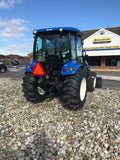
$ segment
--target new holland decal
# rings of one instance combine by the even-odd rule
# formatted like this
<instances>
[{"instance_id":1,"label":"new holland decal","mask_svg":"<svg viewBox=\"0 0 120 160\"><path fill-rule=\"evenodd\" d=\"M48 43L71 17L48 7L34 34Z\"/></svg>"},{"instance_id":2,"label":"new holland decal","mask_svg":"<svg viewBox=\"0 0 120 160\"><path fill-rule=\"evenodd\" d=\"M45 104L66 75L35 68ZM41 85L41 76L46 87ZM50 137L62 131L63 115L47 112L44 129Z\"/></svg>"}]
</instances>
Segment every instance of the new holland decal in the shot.
<instances>
[{"instance_id":1,"label":"new holland decal","mask_svg":"<svg viewBox=\"0 0 120 160\"><path fill-rule=\"evenodd\" d=\"M103 37L101 38L94 38L93 41L94 44L99 43L109 43L113 40L112 39L111 37Z\"/></svg>"}]
</instances>

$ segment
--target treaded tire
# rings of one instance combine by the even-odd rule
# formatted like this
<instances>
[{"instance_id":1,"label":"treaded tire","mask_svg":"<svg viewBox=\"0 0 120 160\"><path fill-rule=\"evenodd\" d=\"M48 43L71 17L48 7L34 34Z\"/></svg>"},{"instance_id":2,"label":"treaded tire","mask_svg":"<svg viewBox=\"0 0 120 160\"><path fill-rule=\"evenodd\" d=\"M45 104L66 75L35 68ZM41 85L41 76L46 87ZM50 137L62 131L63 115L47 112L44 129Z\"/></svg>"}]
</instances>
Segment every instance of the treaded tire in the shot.
<instances>
[{"instance_id":1,"label":"treaded tire","mask_svg":"<svg viewBox=\"0 0 120 160\"><path fill-rule=\"evenodd\" d=\"M24 95L28 101L29 101L33 103L38 103L44 100L45 99L45 95L41 95L38 91L37 78L31 73L26 72L24 77L23 78L23 85L22 83Z\"/></svg>"},{"instance_id":2,"label":"treaded tire","mask_svg":"<svg viewBox=\"0 0 120 160\"><path fill-rule=\"evenodd\" d=\"M74 75L66 77L66 78L63 83L63 92L62 97L63 107L71 110L77 110L82 108L85 102L87 93L87 75L86 71L82 68L79 68Z\"/></svg>"},{"instance_id":3,"label":"treaded tire","mask_svg":"<svg viewBox=\"0 0 120 160\"><path fill-rule=\"evenodd\" d=\"M3 67L0 71L1 73L5 73L6 71L5 67L4 69Z\"/></svg>"},{"instance_id":4,"label":"treaded tire","mask_svg":"<svg viewBox=\"0 0 120 160\"><path fill-rule=\"evenodd\" d=\"M88 90L89 92L93 92L95 88L96 84L96 73L91 71L90 71L88 75L88 81L87 82L88 86Z\"/></svg>"}]
</instances>

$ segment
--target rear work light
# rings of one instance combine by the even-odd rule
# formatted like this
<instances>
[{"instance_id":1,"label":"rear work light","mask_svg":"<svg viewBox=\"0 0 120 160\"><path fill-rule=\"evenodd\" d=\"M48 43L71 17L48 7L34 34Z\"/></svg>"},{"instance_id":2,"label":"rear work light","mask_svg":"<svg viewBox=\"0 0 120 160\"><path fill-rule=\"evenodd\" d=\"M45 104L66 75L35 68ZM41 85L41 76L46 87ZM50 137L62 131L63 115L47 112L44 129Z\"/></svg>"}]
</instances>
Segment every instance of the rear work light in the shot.
<instances>
[{"instance_id":1,"label":"rear work light","mask_svg":"<svg viewBox=\"0 0 120 160\"><path fill-rule=\"evenodd\" d=\"M43 68L40 63L36 63L35 67L33 71L33 74L36 76L44 76L45 74L45 72Z\"/></svg>"}]
</instances>

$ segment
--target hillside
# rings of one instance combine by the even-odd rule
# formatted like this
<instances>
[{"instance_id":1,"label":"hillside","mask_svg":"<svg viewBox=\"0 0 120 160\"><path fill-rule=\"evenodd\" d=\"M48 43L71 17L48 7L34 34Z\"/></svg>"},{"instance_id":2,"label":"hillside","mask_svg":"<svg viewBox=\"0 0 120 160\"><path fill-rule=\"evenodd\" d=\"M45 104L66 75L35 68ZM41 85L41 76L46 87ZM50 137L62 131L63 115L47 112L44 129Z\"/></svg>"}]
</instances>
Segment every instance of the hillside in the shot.
<instances>
[{"instance_id":1,"label":"hillside","mask_svg":"<svg viewBox=\"0 0 120 160\"><path fill-rule=\"evenodd\" d=\"M25 56L25 57L17 55L9 54L11 55L1 55L0 53L0 59L6 59L4 60L9 59L13 59L20 60L25 59L29 59L29 56Z\"/></svg>"}]
</instances>

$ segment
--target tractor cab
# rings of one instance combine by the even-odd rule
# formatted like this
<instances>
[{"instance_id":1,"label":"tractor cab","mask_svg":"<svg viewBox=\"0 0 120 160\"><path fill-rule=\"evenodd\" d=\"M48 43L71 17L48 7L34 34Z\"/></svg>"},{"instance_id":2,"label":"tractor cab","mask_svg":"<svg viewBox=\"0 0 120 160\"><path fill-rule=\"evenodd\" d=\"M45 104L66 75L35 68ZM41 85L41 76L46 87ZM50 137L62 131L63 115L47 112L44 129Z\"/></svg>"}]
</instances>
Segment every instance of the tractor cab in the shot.
<instances>
[{"instance_id":1,"label":"tractor cab","mask_svg":"<svg viewBox=\"0 0 120 160\"><path fill-rule=\"evenodd\" d=\"M77 29L73 28L69 28L63 27L65 28L57 28L36 30L33 32L35 36L34 49L34 58L37 62L44 63L60 63L64 64L68 62L68 61L75 60L78 58L80 58L82 62L82 42L81 38L82 32L81 32Z\"/></svg>"}]
</instances>

